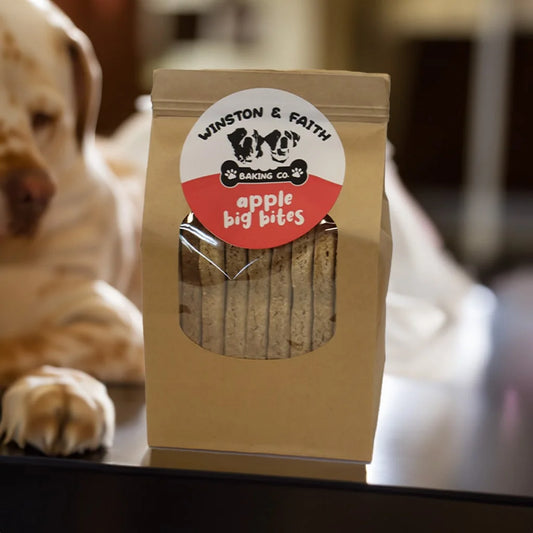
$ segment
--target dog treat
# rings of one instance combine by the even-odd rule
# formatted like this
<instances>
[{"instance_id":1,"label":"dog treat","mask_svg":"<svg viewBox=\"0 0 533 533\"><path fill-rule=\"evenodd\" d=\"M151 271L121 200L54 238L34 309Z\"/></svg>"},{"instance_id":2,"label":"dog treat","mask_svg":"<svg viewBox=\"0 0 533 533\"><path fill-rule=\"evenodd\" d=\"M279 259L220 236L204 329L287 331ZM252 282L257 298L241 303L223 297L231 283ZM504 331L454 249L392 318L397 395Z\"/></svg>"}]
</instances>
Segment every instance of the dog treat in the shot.
<instances>
[{"instance_id":1,"label":"dog treat","mask_svg":"<svg viewBox=\"0 0 533 533\"><path fill-rule=\"evenodd\" d=\"M267 350L269 307L270 277L270 272L272 253L271 249L250 249L248 253L249 265L247 269L248 276L248 295L246 319L246 346L245 350L247 357L254 358L266 358Z\"/></svg>"},{"instance_id":2,"label":"dog treat","mask_svg":"<svg viewBox=\"0 0 533 533\"><path fill-rule=\"evenodd\" d=\"M272 252L270 288L269 325L267 358L286 358L290 356L290 317L291 311L290 307L291 297L291 243L274 248Z\"/></svg>"},{"instance_id":3,"label":"dog treat","mask_svg":"<svg viewBox=\"0 0 533 533\"><path fill-rule=\"evenodd\" d=\"M311 351L312 339L313 297L312 291L313 275L313 265L314 229L307 233L292 243L291 273L292 291L290 352L291 356L304 354Z\"/></svg>"},{"instance_id":4,"label":"dog treat","mask_svg":"<svg viewBox=\"0 0 533 533\"><path fill-rule=\"evenodd\" d=\"M201 332L202 322L201 318L202 300L202 293L198 262L200 257L198 252L199 240L198 236L192 223L194 218L190 215L182 225L180 233L180 262L181 266L180 301L180 325L187 336L197 344L201 344Z\"/></svg>"},{"instance_id":5,"label":"dog treat","mask_svg":"<svg viewBox=\"0 0 533 533\"><path fill-rule=\"evenodd\" d=\"M327 217L315 228L313 283L313 324L312 349L316 349L325 343L333 336L335 327L335 274L336 260L337 230L331 218Z\"/></svg>"},{"instance_id":6,"label":"dog treat","mask_svg":"<svg viewBox=\"0 0 533 533\"><path fill-rule=\"evenodd\" d=\"M200 259L198 263L200 274L202 297L202 338L201 345L207 349L220 354L224 354L224 332L225 298L224 249L224 244L214 239L201 238L199 244Z\"/></svg>"},{"instance_id":7,"label":"dog treat","mask_svg":"<svg viewBox=\"0 0 533 533\"><path fill-rule=\"evenodd\" d=\"M246 315L248 292L247 271L248 257L246 249L241 248L230 245L225 245L225 254L226 286L224 354L232 356L243 356L245 352L246 325L247 319Z\"/></svg>"},{"instance_id":8,"label":"dog treat","mask_svg":"<svg viewBox=\"0 0 533 533\"><path fill-rule=\"evenodd\" d=\"M293 242L270 249L244 249L224 243L207 231L193 215L189 215L180 230L181 283L180 288L180 325L187 336L202 347L224 355L257 359L279 359L304 354L321 346L332 337L335 329L335 273L337 230L329 216L311 231Z\"/></svg>"}]
</instances>

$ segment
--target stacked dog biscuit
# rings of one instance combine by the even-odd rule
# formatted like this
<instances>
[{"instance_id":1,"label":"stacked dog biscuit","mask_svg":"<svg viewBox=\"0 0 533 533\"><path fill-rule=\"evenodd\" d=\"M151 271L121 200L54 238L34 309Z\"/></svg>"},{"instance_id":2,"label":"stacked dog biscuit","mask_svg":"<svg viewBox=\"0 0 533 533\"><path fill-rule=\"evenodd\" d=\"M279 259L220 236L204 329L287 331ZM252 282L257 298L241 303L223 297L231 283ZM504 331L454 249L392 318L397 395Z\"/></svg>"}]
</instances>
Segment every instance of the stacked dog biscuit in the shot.
<instances>
[{"instance_id":1,"label":"stacked dog biscuit","mask_svg":"<svg viewBox=\"0 0 533 533\"><path fill-rule=\"evenodd\" d=\"M293 242L270 249L243 249L222 242L205 229L193 215L189 215L180 228L180 325L185 334L197 344L213 352L230 356L263 359L287 358L307 353L327 342L335 333L335 274L337 230L329 216L309 232Z\"/></svg>"}]
</instances>

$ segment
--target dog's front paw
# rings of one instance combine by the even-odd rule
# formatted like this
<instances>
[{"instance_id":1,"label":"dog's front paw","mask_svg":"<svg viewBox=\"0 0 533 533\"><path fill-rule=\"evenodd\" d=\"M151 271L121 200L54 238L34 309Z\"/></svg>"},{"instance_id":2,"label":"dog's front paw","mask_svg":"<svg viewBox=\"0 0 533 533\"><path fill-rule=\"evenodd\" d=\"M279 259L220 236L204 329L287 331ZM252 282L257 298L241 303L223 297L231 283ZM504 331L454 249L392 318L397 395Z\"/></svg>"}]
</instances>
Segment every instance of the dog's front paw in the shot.
<instances>
[{"instance_id":1,"label":"dog's front paw","mask_svg":"<svg viewBox=\"0 0 533 533\"><path fill-rule=\"evenodd\" d=\"M102 446L110 446L113 440L114 426L114 406L103 384L86 374L77 370L45 366L17 380L7 390L2 401L2 419L0 425L0 434L5 434L5 442L14 441L22 448L28 443L49 455L68 455L96 449Z\"/></svg>"}]
</instances>

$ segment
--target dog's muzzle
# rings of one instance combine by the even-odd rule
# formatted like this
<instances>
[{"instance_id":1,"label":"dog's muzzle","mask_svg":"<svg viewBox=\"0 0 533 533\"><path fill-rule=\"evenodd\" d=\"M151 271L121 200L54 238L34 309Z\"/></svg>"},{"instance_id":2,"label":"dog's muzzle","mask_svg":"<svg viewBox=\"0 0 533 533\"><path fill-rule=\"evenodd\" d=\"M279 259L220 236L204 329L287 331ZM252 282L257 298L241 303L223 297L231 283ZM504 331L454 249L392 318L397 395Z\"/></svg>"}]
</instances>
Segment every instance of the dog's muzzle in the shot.
<instances>
[{"instance_id":1,"label":"dog's muzzle","mask_svg":"<svg viewBox=\"0 0 533 533\"><path fill-rule=\"evenodd\" d=\"M37 229L39 221L55 192L55 186L49 175L43 170L39 168L23 168L9 171L4 175L0 177L0 181L6 199L9 212L9 232L15 236L24 236L31 237Z\"/></svg>"}]
</instances>

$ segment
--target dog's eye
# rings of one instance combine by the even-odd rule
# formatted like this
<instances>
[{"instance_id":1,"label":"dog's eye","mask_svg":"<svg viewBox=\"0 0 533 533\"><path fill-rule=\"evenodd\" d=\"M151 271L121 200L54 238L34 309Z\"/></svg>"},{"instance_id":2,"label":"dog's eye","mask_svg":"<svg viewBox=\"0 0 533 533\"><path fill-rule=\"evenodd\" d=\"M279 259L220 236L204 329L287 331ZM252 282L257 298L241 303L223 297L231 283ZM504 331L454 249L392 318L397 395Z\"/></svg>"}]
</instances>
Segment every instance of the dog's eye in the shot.
<instances>
[{"instance_id":1,"label":"dog's eye","mask_svg":"<svg viewBox=\"0 0 533 533\"><path fill-rule=\"evenodd\" d=\"M56 119L55 116L49 113L39 111L33 113L31 119L32 124L32 128L36 131L38 131L53 125Z\"/></svg>"}]
</instances>

